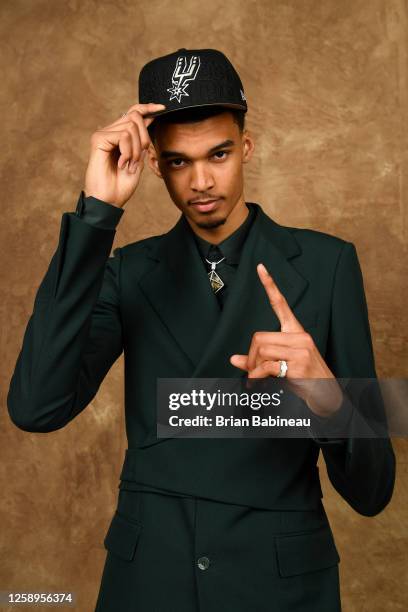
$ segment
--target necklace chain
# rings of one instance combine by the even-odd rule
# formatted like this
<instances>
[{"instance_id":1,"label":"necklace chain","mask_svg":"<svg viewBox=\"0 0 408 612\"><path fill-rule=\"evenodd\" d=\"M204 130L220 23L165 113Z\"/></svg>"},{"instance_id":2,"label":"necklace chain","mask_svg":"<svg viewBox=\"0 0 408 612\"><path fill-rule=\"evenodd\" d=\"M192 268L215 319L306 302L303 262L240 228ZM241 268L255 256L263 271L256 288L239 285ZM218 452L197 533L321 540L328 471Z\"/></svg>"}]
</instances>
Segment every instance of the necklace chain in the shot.
<instances>
[{"instance_id":1,"label":"necklace chain","mask_svg":"<svg viewBox=\"0 0 408 612\"><path fill-rule=\"evenodd\" d=\"M211 265L211 269L214 270L215 270L216 266L217 265L222 262L225 258L224 256L223 258L216 262L210 261L206 258L206 262Z\"/></svg>"}]
</instances>

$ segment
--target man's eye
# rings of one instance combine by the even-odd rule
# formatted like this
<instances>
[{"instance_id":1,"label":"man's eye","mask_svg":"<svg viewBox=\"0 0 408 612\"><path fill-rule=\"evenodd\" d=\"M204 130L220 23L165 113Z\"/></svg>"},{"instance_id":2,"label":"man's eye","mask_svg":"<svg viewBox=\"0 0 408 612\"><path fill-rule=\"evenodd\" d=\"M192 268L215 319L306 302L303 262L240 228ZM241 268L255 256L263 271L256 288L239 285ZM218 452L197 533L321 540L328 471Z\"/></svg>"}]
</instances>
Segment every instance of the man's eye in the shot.
<instances>
[{"instance_id":1,"label":"man's eye","mask_svg":"<svg viewBox=\"0 0 408 612\"><path fill-rule=\"evenodd\" d=\"M227 156L228 154L228 152L226 151L218 151L213 155L223 155ZM225 157L219 157L216 159L225 159Z\"/></svg>"},{"instance_id":2,"label":"man's eye","mask_svg":"<svg viewBox=\"0 0 408 612\"><path fill-rule=\"evenodd\" d=\"M183 162L183 160L181 159L175 159L170 161L170 166L180 167L180 164L175 163L177 162Z\"/></svg>"}]
</instances>

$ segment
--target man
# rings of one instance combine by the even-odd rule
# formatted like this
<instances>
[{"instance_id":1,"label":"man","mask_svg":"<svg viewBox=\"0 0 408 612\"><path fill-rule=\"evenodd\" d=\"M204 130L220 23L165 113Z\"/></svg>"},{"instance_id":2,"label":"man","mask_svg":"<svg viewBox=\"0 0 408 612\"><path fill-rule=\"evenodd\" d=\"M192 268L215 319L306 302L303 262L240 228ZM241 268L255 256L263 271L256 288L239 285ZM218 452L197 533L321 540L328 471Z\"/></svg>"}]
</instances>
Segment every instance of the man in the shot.
<instances>
[{"instance_id":1,"label":"man","mask_svg":"<svg viewBox=\"0 0 408 612\"><path fill-rule=\"evenodd\" d=\"M58 247L38 291L8 394L10 419L22 430L48 432L64 427L89 404L114 361L125 351L125 406L128 446L120 478L119 502L104 541L108 550L96 607L97 612L219 612L333 612L341 610L338 567L339 557L322 501L317 462L321 447L332 484L354 510L369 517L382 511L392 497L396 462L389 438L336 437L335 432L353 431L359 417L353 398L335 382L338 377L376 377L364 287L354 244L321 232L281 226L267 216L259 204L244 201L243 164L250 162L255 143L243 124L247 105L241 80L228 59L219 50L181 50L147 63L139 76L139 102L114 123L93 133L85 184L75 213L63 213ZM336 384L329 400L308 393L304 398L317 422L324 422L332 436L295 438L157 438L156 397L158 378L242 378L284 377L295 385L297 379L323 379ZM146 150L151 170L164 181L169 195L182 214L171 231L117 248L109 258L117 224L138 184Z\"/></svg>"}]
</instances>

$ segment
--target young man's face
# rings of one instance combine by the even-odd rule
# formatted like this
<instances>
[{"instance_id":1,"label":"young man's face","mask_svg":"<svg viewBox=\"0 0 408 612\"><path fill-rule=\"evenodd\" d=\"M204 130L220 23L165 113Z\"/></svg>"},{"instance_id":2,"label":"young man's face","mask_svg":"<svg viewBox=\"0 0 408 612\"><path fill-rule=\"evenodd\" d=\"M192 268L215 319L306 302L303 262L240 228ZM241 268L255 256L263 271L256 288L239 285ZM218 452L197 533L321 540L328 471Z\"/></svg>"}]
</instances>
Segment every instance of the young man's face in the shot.
<instances>
[{"instance_id":1,"label":"young man's face","mask_svg":"<svg viewBox=\"0 0 408 612\"><path fill-rule=\"evenodd\" d=\"M246 129L242 135L230 112L227 111L196 123L178 124L157 124L154 148L150 148L149 163L154 172L164 180L170 196L177 207L184 213L193 229L200 228L205 231L214 231L219 234L215 228L222 226L226 230L233 227L234 221L243 221L247 214L243 192L243 164L251 159L254 144Z\"/></svg>"}]
</instances>

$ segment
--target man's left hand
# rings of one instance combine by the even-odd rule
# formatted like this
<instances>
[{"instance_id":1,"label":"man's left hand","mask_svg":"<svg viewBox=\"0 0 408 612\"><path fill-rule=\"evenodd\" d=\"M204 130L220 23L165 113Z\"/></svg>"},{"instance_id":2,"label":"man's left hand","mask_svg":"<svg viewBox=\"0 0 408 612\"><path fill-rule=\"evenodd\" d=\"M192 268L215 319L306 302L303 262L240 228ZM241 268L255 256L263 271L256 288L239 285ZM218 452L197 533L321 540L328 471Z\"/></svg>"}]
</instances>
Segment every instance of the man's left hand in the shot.
<instances>
[{"instance_id":1,"label":"man's left hand","mask_svg":"<svg viewBox=\"0 0 408 612\"><path fill-rule=\"evenodd\" d=\"M263 264L258 264L257 269L258 275L264 287L273 310L280 321L281 332L258 331L253 334L248 355L233 355L229 358L232 365L248 372L248 378L264 378L270 376L277 376L280 371L279 360L286 360L288 367L286 378L296 394L302 398L316 415L323 417L328 417L335 413L340 407L343 399L343 393L333 374L321 356L311 335L306 332L290 308L285 298ZM316 384L308 379L327 379L326 386L321 381ZM304 379L298 381L294 379Z\"/></svg>"}]
</instances>

